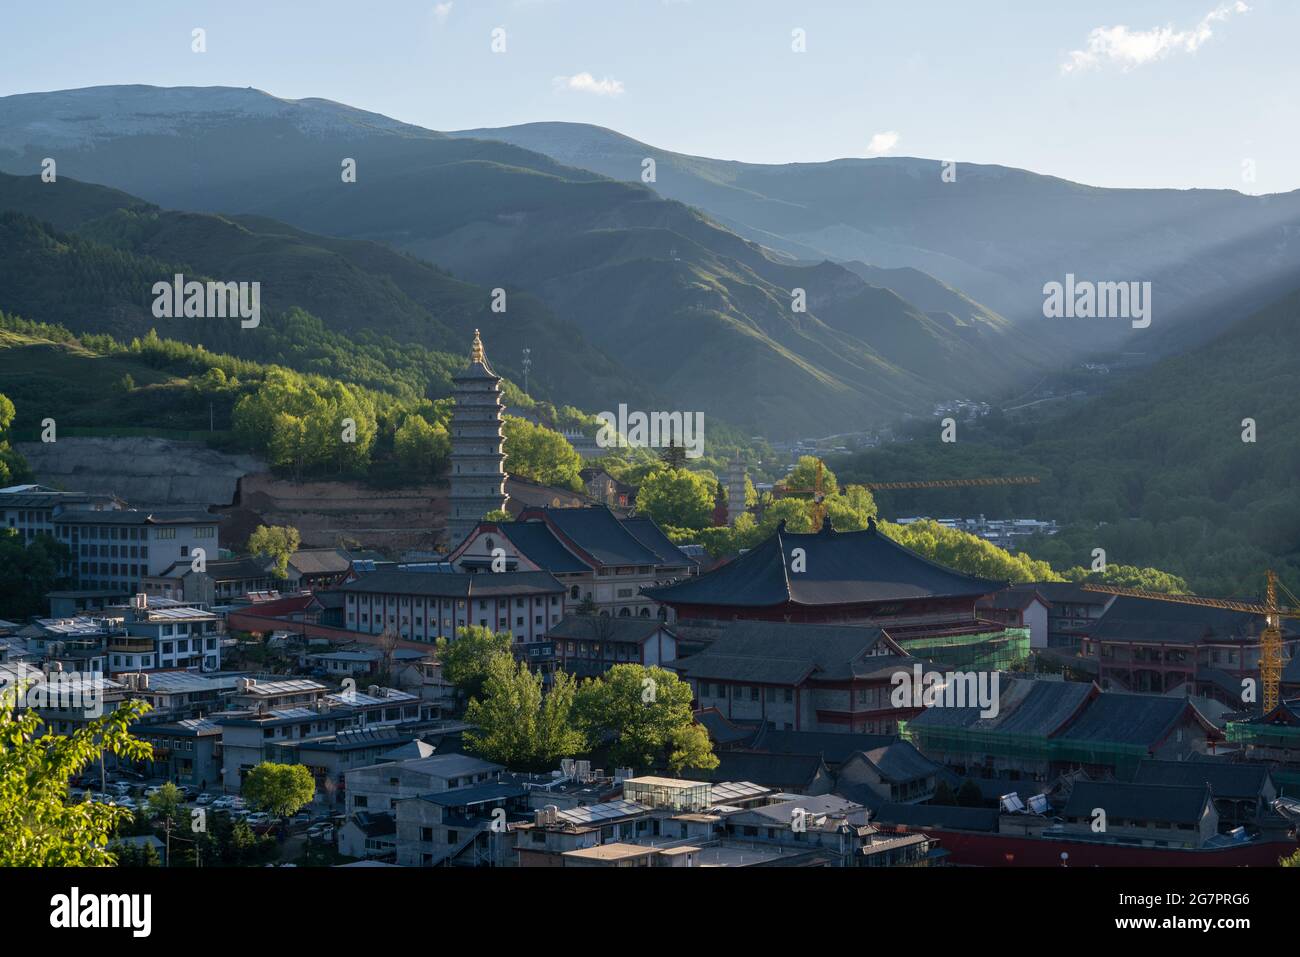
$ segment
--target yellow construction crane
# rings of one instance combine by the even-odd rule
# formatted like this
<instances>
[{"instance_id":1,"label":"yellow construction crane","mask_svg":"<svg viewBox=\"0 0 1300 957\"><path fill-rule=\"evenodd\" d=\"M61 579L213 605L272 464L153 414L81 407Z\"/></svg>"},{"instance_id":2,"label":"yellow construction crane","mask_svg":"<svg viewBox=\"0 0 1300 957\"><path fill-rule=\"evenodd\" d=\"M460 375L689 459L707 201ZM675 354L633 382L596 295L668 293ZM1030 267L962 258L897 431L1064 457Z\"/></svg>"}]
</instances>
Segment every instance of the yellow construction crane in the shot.
<instances>
[{"instance_id":1,"label":"yellow construction crane","mask_svg":"<svg viewBox=\"0 0 1300 957\"><path fill-rule=\"evenodd\" d=\"M943 480L857 483L872 491L915 489L938 489L1008 485L1028 485L1040 483L1040 479L1034 475ZM777 485L775 489L785 495L796 494L811 494L814 506L811 518L814 529L821 526L825 516L824 463L819 457L817 461L814 486L810 488L801 488Z\"/></svg>"},{"instance_id":2,"label":"yellow construction crane","mask_svg":"<svg viewBox=\"0 0 1300 957\"><path fill-rule=\"evenodd\" d=\"M1082 586L1084 590L1250 613L1265 616L1265 628L1261 635L1260 668L1263 713L1268 714L1279 705L1282 667L1282 644L1281 619L1300 619L1300 601L1279 581L1276 573L1269 569L1266 573L1266 594L1264 604L1227 599L1205 598L1199 596L1168 594L1101 584L1086 584ZM1293 606L1279 606L1277 597L1279 588L1287 597Z\"/></svg>"}]
</instances>

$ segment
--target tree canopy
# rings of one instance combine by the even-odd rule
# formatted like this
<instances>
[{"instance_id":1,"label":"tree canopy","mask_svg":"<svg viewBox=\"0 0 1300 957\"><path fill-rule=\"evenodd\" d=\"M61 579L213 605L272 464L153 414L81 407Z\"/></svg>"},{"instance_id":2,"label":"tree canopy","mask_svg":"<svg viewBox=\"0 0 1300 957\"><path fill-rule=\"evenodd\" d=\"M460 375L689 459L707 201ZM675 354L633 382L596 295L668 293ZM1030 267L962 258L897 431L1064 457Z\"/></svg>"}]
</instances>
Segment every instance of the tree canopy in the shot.
<instances>
[{"instance_id":1,"label":"tree canopy","mask_svg":"<svg viewBox=\"0 0 1300 957\"><path fill-rule=\"evenodd\" d=\"M542 676L531 672L525 660L516 663L509 653L497 653L489 662L481 696L470 700L465 717L476 729L465 733L466 748L473 752L514 769L539 771L555 767L559 759L586 751L586 738L572 722L576 685L573 677L562 671L556 673L550 691L544 694Z\"/></svg>"},{"instance_id":2,"label":"tree canopy","mask_svg":"<svg viewBox=\"0 0 1300 957\"><path fill-rule=\"evenodd\" d=\"M111 834L133 816L130 809L106 804L69 800L69 780L106 752L133 761L151 757L152 746L133 737L128 728L149 710L147 702L128 700L114 710L65 734L41 733L43 722L35 711L15 709L15 693L0 694L0 866L104 866L114 864L114 856L108 847Z\"/></svg>"},{"instance_id":3,"label":"tree canopy","mask_svg":"<svg viewBox=\"0 0 1300 957\"><path fill-rule=\"evenodd\" d=\"M315 782L310 770L301 764L292 765L263 762L250 770L243 783L242 794L255 807L280 818L287 818L311 802L315 796Z\"/></svg>"},{"instance_id":4,"label":"tree canopy","mask_svg":"<svg viewBox=\"0 0 1300 957\"><path fill-rule=\"evenodd\" d=\"M284 579L287 575L289 558L299 549L300 537L298 530L292 526L265 526L259 525L250 536L247 545L248 551L253 555L274 560L273 570L278 577Z\"/></svg>"}]
</instances>

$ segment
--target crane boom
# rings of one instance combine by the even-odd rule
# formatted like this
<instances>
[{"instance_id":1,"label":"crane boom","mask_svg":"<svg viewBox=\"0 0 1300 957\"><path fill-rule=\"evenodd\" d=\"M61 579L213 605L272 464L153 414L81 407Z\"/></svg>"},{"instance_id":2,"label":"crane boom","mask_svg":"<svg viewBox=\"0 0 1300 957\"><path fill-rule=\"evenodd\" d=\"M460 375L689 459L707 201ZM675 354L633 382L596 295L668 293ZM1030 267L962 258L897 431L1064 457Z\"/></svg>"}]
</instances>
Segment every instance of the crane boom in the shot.
<instances>
[{"instance_id":1,"label":"crane boom","mask_svg":"<svg viewBox=\"0 0 1300 957\"><path fill-rule=\"evenodd\" d=\"M1269 570L1266 574L1266 596L1263 604L1226 599L1205 598L1198 596L1160 593L1124 587L1093 584L1085 584L1081 587L1087 591L1222 609L1261 615L1266 621L1260 639L1260 677L1263 713L1269 714L1279 705L1282 668L1282 651L1281 618L1300 618L1300 607L1278 605L1277 594L1279 587L1293 603L1299 604L1294 595L1279 582L1275 571Z\"/></svg>"},{"instance_id":2,"label":"crane boom","mask_svg":"<svg viewBox=\"0 0 1300 957\"><path fill-rule=\"evenodd\" d=\"M920 481L874 482L863 483L867 489L874 491L909 489L930 489L1038 484L1041 480L1036 476L1011 476L1007 477L997 477Z\"/></svg>"}]
</instances>

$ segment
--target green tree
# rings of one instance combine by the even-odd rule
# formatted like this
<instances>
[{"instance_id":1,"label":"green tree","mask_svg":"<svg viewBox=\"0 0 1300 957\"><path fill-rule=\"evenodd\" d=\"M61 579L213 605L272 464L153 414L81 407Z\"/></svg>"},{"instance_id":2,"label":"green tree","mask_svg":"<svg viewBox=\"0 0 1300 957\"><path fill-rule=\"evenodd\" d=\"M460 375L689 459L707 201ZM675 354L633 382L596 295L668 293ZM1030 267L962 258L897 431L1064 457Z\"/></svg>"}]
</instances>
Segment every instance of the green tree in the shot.
<instances>
[{"instance_id":1,"label":"green tree","mask_svg":"<svg viewBox=\"0 0 1300 957\"><path fill-rule=\"evenodd\" d=\"M486 627L471 625L459 629L454 640L439 639L436 645L436 654L441 665L443 678L457 688L458 693L469 699L481 696L494 658L504 656L513 660L511 632L494 632Z\"/></svg>"},{"instance_id":2,"label":"green tree","mask_svg":"<svg viewBox=\"0 0 1300 957\"><path fill-rule=\"evenodd\" d=\"M149 809L157 818L179 820L182 816L183 795L175 784L169 782L164 785L148 799Z\"/></svg>"},{"instance_id":3,"label":"green tree","mask_svg":"<svg viewBox=\"0 0 1300 957\"><path fill-rule=\"evenodd\" d=\"M298 530L292 526L265 526L259 525L249 537L247 548L252 555L262 558L274 560L273 572L281 579L287 577L289 558L299 549L300 537Z\"/></svg>"},{"instance_id":4,"label":"green tree","mask_svg":"<svg viewBox=\"0 0 1300 957\"><path fill-rule=\"evenodd\" d=\"M242 788L243 795L253 806L284 820L314 800L316 790L314 779L309 769L299 764L292 765L263 762L249 771Z\"/></svg>"},{"instance_id":5,"label":"green tree","mask_svg":"<svg viewBox=\"0 0 1300 957\"><path fill-rule=\"evenodd\" d=\"M806 490L810 491L816 488L816 476L819 460L816 456L805 455L800 457L795 466L781 483L791 489ZM836 476L827 466L822 465L822 491L825 496L837 495L839 488Z\"/></svg>"},{"instance_id":6,"label":"green tree","mask_svg":"<svg viewBox=\"0 0 1300 957\"><path fill-rule=\"evenodd\" d=\"M1279 866L1289 868L1300 868L1300 850L1298 850L1290 855L1279 859Z\"/></svg>"},{"instance_id":7,"label":"green tree","mask_svg":"<svg viewBox=\"0 0 1300 957\"><path fill-rule=\"evenodd\" d=\"M73 559L70 548L46 534L39 534L25 546L14 529L0 529L0 618L19 621L48 611L44 595L69 581L61 570Z\"/></svg>"},{"instance_id":8,"label":"green tree","mask_svg":"<svg viewBox=\"0 0 1300 957\"><path fill-rule=\"evenodd\" d=\"M129 727L149 710L149 705L135 699L65 735L39 732L43 722L36 712L15 709L17 689L0 696L0 866L110 866L116 861L107 844L116 828L134 816L128 808L68 799L69 780L106 752L133 761L151 758L152 747L129 734Z\"/></svg>"},{"instance_id":9,"label":"green tree","mask_svg":"<svg viewBox=\"0 0 1300 957\"><path fill-rule=\"evenodd\" d=\"M557 672L551 691L543 695L541 676L530 671L525 661L515 662L512 656L499 653L490 660L481 698L470 699L465 720L478 728L465 734L467 748L493 761L522 770L542 770L553 767L560 758L572 756L586 749L585 737L572 723L576 687L573 677L564 672Z\"/></svg>"},{"instance_id":10,"label":"green tree","mask_svg":"<svg viewBox=\"0 0 1300 957\"><path fill-rule=\"evenodd\" d=\"M13 423L16 413L15 405L4 394L0 393L0 486L7 485L26 477L29 471L24 459L11 449L6 437L6 433Z\"/></svg>"},{"instance_id":11,"label":"green tree","mask_svg":"<svg viewBox=\"0 0 1300 957\"><path fill-rule=\"evenodd\" d=\"M608 743L612 760L620 765L643 769L664 767L676 775L687 768L711 769L719 764L705 729L694 722L691 706L693 695L689 686L674 673L658 667L648 667L636 664L617 664L599 678L586 681L579 687L575 707L577 724L594 744Z\"/></svg>"},{"instance_id":12,"label":"green tree","mask_svg":"<svg viewBox=\"0 0 1300 957\"><path fill-rule=\"evenodd\" d=\"M507 468L511 474L543 484L579 491L582 487L579 473L583 465L582 459L567 440L559 433L518 417L507 415L504 419L503 431L505 439L504 448L508 463Z\"/></svg>"},{"instance_id":13,"label":"green tree","mask_svg":"<svg viewBox=\"0 0 1300 957\"><path fill-rule=\"evenodd\" d=\"M1124 565L1108 564L1104 572L1096 573L1077 565L1062 573L1066 581L1100 583L1161 593L1184 594L1189 592L1188 583L1181 578L1155 568Z\"/></svg>"},{"instance_id":14,"label":"green tree","mask_svg":"<svg viewBox=\"0 0 1300 957\"><path fill-rule=\"evenodd\" d=\"M709 480L701 474L684 469L660 469L648 474L637 492L637 512L648 516L661 525L693 529L701 529L710 526L713 506L713 488Z\"/></svg>"},{"instance_id":15,"label":"green tree","mask_svg":"<svg viewBox=\"0 0 1300 957\"><path fill-rule=\"evenodd\" d=\"M408 415L394 434L394 451L401 466L409 473L432 479L446 469L450 454L450 440L446 429L439 425L432 425L419 414Z\"/></svg>"}]
</instances>

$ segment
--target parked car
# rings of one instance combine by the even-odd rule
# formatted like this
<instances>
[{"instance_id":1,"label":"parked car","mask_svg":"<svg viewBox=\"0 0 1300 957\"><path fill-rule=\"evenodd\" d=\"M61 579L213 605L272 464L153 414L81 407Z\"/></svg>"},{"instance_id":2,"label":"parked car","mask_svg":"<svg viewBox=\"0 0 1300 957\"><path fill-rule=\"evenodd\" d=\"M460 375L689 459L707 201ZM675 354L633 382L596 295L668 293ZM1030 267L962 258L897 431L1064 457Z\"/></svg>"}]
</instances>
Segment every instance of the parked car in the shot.
<instances>
[{"instance_id":1,"label":"parked car","mask_svg":"<svg viewBox=\"0 0 1300 957\"><path fill-rule=\"evenodd\" d=\"M195 800L195 803L200 806L205 806L213 803L216 799L213 795L205 792L199 794Z\"/></svg>"},{"instance_id":2,"label":"parked car","mask_svg":"<svg viewBox=\"0 0 1300 957\"><path fill-rule=\"evenodd\" d=\"M221 797L212 801L210 806L214 810L223 810L228 811L235 808L234 799L230 797Z\"/></svg>"}]
</instances>

